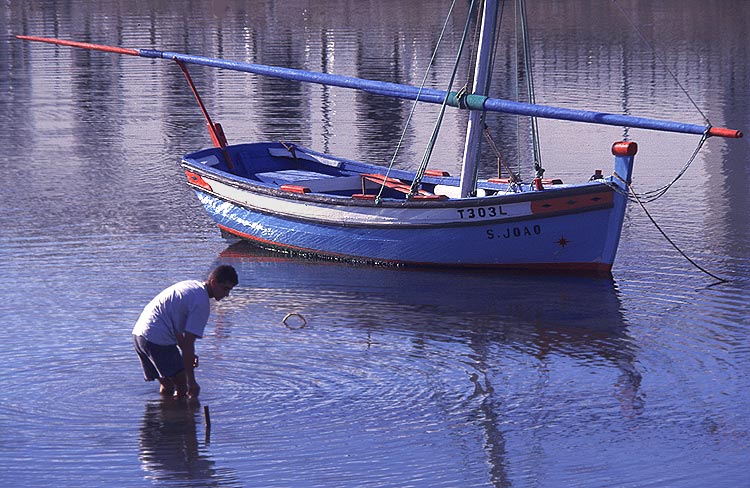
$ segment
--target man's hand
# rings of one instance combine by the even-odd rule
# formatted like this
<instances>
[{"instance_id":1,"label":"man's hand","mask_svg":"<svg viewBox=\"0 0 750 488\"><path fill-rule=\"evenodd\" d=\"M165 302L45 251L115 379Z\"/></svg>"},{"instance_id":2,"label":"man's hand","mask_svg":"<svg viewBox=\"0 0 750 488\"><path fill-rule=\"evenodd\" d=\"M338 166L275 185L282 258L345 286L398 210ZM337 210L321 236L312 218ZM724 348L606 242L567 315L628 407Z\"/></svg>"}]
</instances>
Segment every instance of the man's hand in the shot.
<instances>
[{"instance_id":1,"label":"man's hand","mask_svg":"<svg viewBox=\"0 0 750 488\"><path fill-rule=\"evenodd\" d=\"M188 398L194 398L198 396L200 388L195 379L194 369L198 364L198 357L195 353L195 344L196 336L190 333L185 333L183 336L179 346L182 352L182 356L186 381L188 387L187 392Z\"/></svg>"}]
</instances>

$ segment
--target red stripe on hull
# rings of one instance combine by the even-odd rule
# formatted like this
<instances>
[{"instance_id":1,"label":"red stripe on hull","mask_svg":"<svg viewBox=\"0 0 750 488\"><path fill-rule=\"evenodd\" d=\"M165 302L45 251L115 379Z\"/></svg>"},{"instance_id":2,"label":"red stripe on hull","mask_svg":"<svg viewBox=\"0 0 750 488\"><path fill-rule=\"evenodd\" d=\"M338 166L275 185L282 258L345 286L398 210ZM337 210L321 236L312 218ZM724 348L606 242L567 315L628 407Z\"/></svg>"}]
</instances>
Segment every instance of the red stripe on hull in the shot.
<instances>
[{"instance_id":1,"label":"red stripe on hull","mask_svg":"<svg viewBox=\"0 0 750 488\"><path fill-rule=\"evenodd\" d=\"M613 203L613 198L614 192L606 192L587 194L569 197L565 197L551 198L533 201L531 203L532 214L536 215L546 213L561 212L573 210L582 210L594 207L605 206L611 206Z\"/></svg>"}]
</instances>

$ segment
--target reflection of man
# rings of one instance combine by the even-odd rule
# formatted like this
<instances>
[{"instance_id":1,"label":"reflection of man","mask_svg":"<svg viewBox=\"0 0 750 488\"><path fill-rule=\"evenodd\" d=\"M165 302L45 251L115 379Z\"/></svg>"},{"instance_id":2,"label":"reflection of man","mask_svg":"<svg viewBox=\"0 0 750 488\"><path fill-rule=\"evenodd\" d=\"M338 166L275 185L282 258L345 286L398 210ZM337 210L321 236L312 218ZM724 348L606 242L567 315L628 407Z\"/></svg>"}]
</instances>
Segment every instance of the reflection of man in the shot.
<instances>
[{"instance_id":1,"label":"reflection of man","mask_svg":"<svg viewBox=\"0 0 750 488\"><path fill-rule=\"evenodd\" d=\"M199 359L195 353L195 340L202 337L210 312L210 297L218 301L229 295L230 290L238 283L237 273L232 266L223 265L214 269L205 282L193 280L183 281L171 286L160 293L145 307L132 331L135 349L141 361L146 382L158 379L161 385L160 392L167 396L188 397L197 397L201 388L195 379L194 369Z\"/></svg>"},{"instance_id":2,"label":"reflection of man","mask_svg":"<svg viewBox=\"0 0 750 488\"><path fill-rule=\"evenodd\" d=\"M195 482L194 486L202 486L216 477L215 462L200 451L197 439L197 417L199 413L198 406L182 402L176 402L170 399L165 399L147 403L140 432L140 459L144 470L148 473L152 481L190 481Z\"/></svg>"}]
</instances>

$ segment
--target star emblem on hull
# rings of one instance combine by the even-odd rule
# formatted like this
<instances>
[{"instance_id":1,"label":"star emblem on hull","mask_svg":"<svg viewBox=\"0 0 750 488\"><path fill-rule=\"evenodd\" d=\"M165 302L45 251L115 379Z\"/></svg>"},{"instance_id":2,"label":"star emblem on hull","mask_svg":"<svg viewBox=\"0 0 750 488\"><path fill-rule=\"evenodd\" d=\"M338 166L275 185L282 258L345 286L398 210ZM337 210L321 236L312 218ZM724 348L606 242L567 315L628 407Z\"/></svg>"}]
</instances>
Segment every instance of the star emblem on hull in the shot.
<instances>
[{"instance_id":1,"label":"star emblem on hull","mask_svg":"<svg viewBox=\"0 0 750 488\"><path fill-rule=\"evenodd\" d=\"M571 242L564 237L561 237L557 242L560 246L564 248L565 246Z\"/></svg>"}]
</instances>

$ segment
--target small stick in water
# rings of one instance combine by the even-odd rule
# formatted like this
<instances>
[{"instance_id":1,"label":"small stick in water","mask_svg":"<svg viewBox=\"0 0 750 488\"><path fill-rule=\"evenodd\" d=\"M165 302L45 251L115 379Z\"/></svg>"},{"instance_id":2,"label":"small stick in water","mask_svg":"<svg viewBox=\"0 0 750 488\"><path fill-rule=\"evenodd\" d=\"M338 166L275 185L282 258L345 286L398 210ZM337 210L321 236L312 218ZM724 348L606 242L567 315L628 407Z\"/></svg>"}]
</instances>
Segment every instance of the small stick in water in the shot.
<instances>
[{"instance_id":1,"label":"small stick in water","mask_svg":"<svg viewBox=\"0 0 750 488\"><path fill-rule=\"evenodd\" d=\"M204 405L204 413L206 425L206 429L210 431L211 425L211 423L209 409L208 405Z\"/></svg>"},{"instance_id":2,"label":"small stick in water","mask_svg":"<svg viewBox=\"0 0 750 488\"><path fill-rule=\"evenodd\" d=\"M211 425L209 409L208 405L204 405L204 413L206 426L205 433L205 443L207 446L210 442L210 437Z\"/></svg>"}]
</instances>

